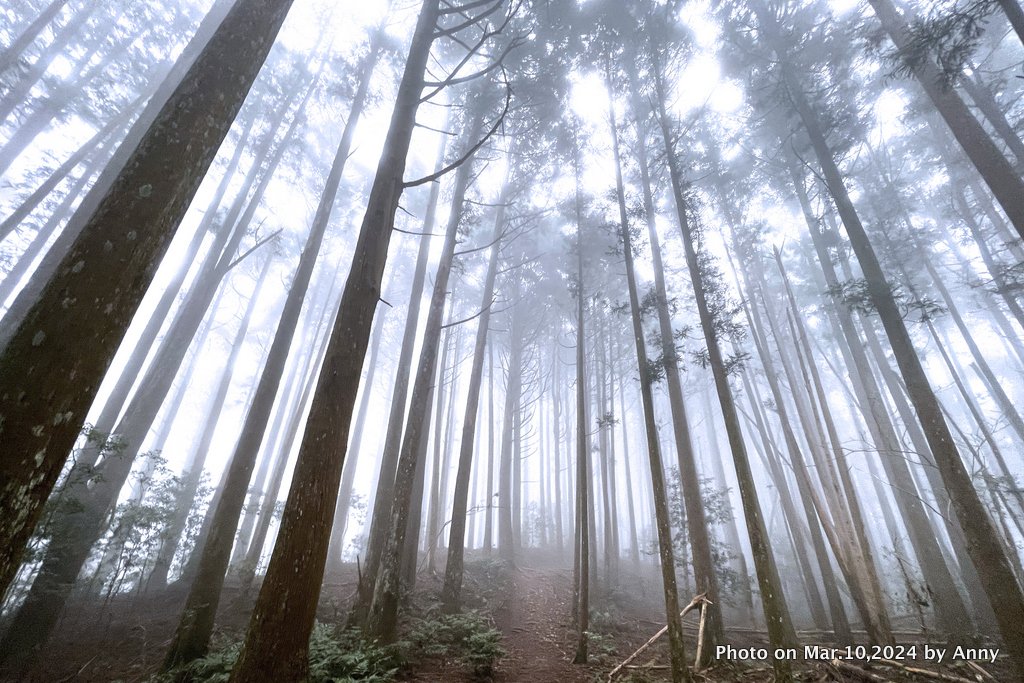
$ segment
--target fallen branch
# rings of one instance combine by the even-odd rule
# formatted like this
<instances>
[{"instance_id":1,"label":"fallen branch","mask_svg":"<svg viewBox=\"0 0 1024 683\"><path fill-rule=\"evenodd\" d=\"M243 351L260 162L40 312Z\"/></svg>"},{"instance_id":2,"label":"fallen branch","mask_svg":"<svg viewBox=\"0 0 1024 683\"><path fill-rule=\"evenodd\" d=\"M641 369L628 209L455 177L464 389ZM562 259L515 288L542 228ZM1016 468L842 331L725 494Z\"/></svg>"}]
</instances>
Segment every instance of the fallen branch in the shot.
<instances>
[{"instance_id":1,"label":"fallen branch","mask_svg":"<svg viewBox=\"0 0 1024 683\"><path fill-rule=\"evenodd\" d=\"M965 663L967 666L975 671L984 678L992 681L996 681L995 677L978 664L975 662L968 660Z\"/></svg>"},{"instance_id":2,"label":"fallen branch","mask_svg":"<svg viewBox=\"0 0 1024 683\"><path fill-rule=\"evenodd\" d=\"M877 662L890 667L897 668L910 673L934 680L950 682L951 683L976 683L969 679L949 674L944 674L929 670L905 665L897 661L885 659L878 659Z\"/></svg>"},{"instance_id":3,"label":"fallen branch","mask_svg":"<svg viewBox=\"0 0 1024 683\"><path fill-rule=\"evenodd\" d=\"M663 627L643 645L610 672L607 679L609 683L642 653L661 638L669 630L667 625ZM680 612L680 618L684 617L687 613L701 606L707 601L706 593L701 593L693 598L689 604ZM698 651L699 653L700 644L698 644Z\"/></svg>"},{"instance_id":4,"label":"fallen branch","mask_svg":"<svg viewBox=\"0 0 1024 683\"><path fill-rule=\"evenodd\" d=\"M831 667L841 674L845 674L854 677L858 680L870 683L888 683L887 679L885 679L852 664L836 659L832 659L830 663Z\"/></svg>"},{"instance_id":5,"label":"fallen branch","mask_svg":"<svg viewBox=\"0 0 1024 683\"><path fill-rule=\"evenodd\" d=\"M697 672L702 669L701 663L705 640L705 632L707 612L707 607L712 603L704 597L701 604L700 617L698 631L698 637L694 663L694 671Z\"/></svg>"}]
</instances>

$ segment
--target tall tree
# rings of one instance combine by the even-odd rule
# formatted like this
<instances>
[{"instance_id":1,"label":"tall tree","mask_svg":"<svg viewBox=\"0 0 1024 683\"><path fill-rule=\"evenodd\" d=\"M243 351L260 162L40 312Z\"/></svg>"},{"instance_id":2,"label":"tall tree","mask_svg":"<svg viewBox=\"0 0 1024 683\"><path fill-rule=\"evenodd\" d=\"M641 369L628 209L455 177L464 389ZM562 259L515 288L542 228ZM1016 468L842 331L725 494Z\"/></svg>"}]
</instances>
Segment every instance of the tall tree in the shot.
<instances>
[{"instance_id":1,"label":"tall tree","mask_svg":"<svg viewBox=\"0 0 1024 683\"><path fill-rule=\"evenodd\" d=\"M238 0L157 116L50 279L0 351L0 434L6 444L0 465L0 591L9 584L27 540L80 430L90 403L174 233L279 31L293 0ZM71 340L89 353L69 353L65 345ZM124 233L126 223L134 228Z\"/></svg>"}]
</instances>

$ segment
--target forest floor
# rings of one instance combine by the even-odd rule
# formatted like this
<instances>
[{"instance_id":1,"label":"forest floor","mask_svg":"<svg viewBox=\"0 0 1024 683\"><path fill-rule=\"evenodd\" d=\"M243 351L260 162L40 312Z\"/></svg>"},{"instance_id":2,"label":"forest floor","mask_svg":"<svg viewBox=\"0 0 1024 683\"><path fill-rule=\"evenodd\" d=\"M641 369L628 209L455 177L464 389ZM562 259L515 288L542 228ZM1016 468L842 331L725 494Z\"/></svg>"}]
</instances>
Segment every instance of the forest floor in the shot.
<instances>
[{"instance_id":1,"label":"forest floor","mask_svg":"<svg viewBox=\"0 0 1024 683\"><path fill-rule=\"evenodd\" d=\"M610 671L663 626L661 595L655 573L622 570L618 590L610 592L594 586L588 666L571 664L576 646L571 614L572 576L557 556L541 554L525 557L513 569L494 559L479 557L467 559L465 607L493 626L503 655L483 675L454 655L418 659L397 673L398 680L431 683L490 681L494 683L595 683L606 681ZM148 599L115 599L101 607L81 603L68 610L61 628L32 670L19 676L0 674L0 681L64 682L81 681L137 683L152 680L175 626L184 596L181 590L172 589ZM947 681L959 683L1010 681L1009 672L986 665L987 677L963 662L943 668L928 666L931 675L877 666L869 671L838 670L824 663L795 661L795 680L820 682L839 681ZM228 583L218 618L218 643L230 643L241 638L256 591L244 594ZM318 620L327 624L343 624L355 587L354 566L326 581ZM697 681L732 683L768 683L773 675L765 662L720 662L695 677ZM441 577L438 573L422 572L409 614L403 622L407 633L435 614ZM629 669L615 683L653 683L667 680L667 649L660 641L635 662L643 668ZM762 633L738 629L727 634L734 647L768 646ZM690 617L685 626L690 656L695 646L696 631Z\"/></svg>"}]
</instances>

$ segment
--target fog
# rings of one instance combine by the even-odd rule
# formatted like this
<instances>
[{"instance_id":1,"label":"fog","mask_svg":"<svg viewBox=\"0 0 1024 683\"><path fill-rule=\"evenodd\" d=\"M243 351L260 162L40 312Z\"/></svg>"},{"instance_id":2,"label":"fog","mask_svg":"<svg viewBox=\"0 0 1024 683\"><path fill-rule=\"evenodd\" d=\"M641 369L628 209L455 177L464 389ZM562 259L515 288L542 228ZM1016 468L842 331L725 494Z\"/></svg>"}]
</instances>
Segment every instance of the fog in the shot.
<instances>
[{"instance_id":1,"label":"fog","mask_svg":"<svg viewBox=\"0 0 1024 683\"><path fill-rule=\"evenodd\" d=\"M25 0L0 10L0 672L2 680L260 681L439 680L563 681L1024 680L1024 381L1024 12L1017 0L670 0L335 2L328 0Z\"/></svg>"}]
</instances>

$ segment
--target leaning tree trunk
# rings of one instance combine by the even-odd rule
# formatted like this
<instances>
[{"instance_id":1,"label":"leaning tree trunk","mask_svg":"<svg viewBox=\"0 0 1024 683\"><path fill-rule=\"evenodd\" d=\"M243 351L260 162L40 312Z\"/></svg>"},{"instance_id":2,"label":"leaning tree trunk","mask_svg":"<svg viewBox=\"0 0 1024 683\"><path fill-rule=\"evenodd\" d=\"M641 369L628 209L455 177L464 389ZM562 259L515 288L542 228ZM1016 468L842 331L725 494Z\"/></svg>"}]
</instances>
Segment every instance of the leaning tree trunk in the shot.
<instances>
[{"instance_id":1,"label":"leaning tree trunk","mask_svg":"<svg viewBox=\"0 0 1024 683\"><path fill-rule=\"evenodd\" d=\"M472 465L486 344L490 322L491 308L501 243L500 238L505 222L504 217L510 179L506 177L505 188L499 195L493 232L491 251L484 283L481 307L474 347L473 362L470 375L465 413L462 424L462 434L453 500L447 560L442 595L442 602L446 611L458 612L464 567L465 533L470 473Z\"/></svg>"},{"instance_id":2,"label":"leaning tree trunk","mask_svg":"<svg viewBox=\"0 0 1024 683\"><path fill-rule=\"evenodd\" d=\"M997 4L1002 8L1019 39L1024 44L1024 11L1017 0L996 0Z\"/></svg>"},{"instance_id":3,"label":"leaning tree trunk","mask_svg":"<svg viewBox=\"0 0 1024 683\"><path fill-rule=\"evenodd\" d=\"M456 173L449 218L421 344L420 360L412 389L412 400L395 478L394 497L389 516L386 541L375 577L374 591L367 622L368 633L389 643L396 635L402 553L407 542L417 543L417 539L406 539L409 511L412 504L412 485L429 406L428 398L436 368L449 280L454 260L459 226L463 215L466 193L471 181L472 162L465 161ZM482 128L482 114L477 103L469 105L478 107L466 132L464 147L469 152ZM442 485L434 495L443 496L446 486Z\"/></svg>"},{"instance_id":4,"label":"leaning tree trunk","mask_svg":"<svg viewBox=\"0 0 1024 683\"><path fill-rule=\"evenodd\" d=\"M383 152L371 190L348 277L307 421L272 557L250 623L243 648L230 680L302 680L308 671L308 640L312 629L327 553L331 526L352 417L373 317L377 306L395 215L404 186L403 176L438 12L438 0L424 0L399 88Z\"/></svg>"},{"instance_id":5,"label":"leaning tree trunk","mask_svg":"<svg viewBox=\"0 0 1024 683\"><path fill-rule=\"evenodd\" d=\"M0 73L14 65L45 29L59 14L69 0L52 0L49 4L7 47L0 52Z\"/></svg>"},{"instance_id":6,"label":"leaning tree trunk","mask_svg":"<svg viewBox=\"0 0 1024 683\"><path fill-rule=\"evenodd\" d=\"M692 551L694 574L697 592L706 593L711 605L707 608L706 637L703 662L698 663L698 668L708 664L715 645L723 640L724 635L717 580L712 555L709 531L692 442L689 420L683 396L679 361L669 308L669 303L661 251L655 223L655 212L648 167L645 127L641 125L640 139L636 147L645 217L654 275L656 303L662 355L672 419L679 475L689 539ZM639 97L636 91L635 80L631 78L634 108L638 110ZM640 120L640 111L634 111L634 115Z\"/></svg>"},{"instance_id":7,"label":"leaning tree trunk","mask_svg":"<svg viewBox=\"0 0 1024 683\"><path fill-rule=\"evenodd\" d=\"M409 386L430 248L440 190L440 182L434 182L431 186L412 282L402 341L397 362L387 425L376 487L367 519L368 527L366 550L354 612L358 621L368 611L373 589L373 578L376 574L385 538L386 522L393 496L395 475L405 421ZM446 146L443 139L437 153L435 168L442 169Z\"/></svg>"},{"instance_id":8,"label":"leaning tree trunk","mask_svg":"<svg viewBox=\"0 0 1024 683\"><path fill-rule=\"evenodd\" d=\"M216 0L196 31L192 39L173 64L169 64L155 92L75 211L65 227L34 271L30 279L4 316L5 326L0 331L0 348L4 347L29 311L40 297L43 290L58 271L60 265L126 168L140 143L160 116L168 110L167 103L177 91L202 53L210 44L212 38L236 0Z\"/></svg>"},{"instance_id":9,"label":"leaning tree trunk","mask_svg":"<svg viewBox=\"0 0 1024 683\"><path fill-rule=\"evenodd\" d=\"M102 536L110 513L163 403L196 332L207 313L221 281L239 260L232 258L269 178L280 159L287 141L295 132L294 120L272 159L247 211L229 233L232 237L218 259L210 259L197 277L154 361L149 367L129 405L114 431L118 450L108 455L93 469L87 461L72 468L71 480L77 482L75 494L81 498L81 506L58 518L55 535L70 541L62 547L53 547L53 556L43 560L47 571L41 572L34 590L38 598L21 605L18 618L34 624L33 629L16 629L23 633L46 634L54 627L62 605L69 595L75 578L88 557L91 548ZM113 418L117 411L111 407L103 412ZM267 135L268 141L274 137L274 128Z\"/></svg>"},{"instance_id":10,"label":"leaning tree trunk","mask_svg":"<svg viewBox=\"0 0 1024 683\"><path fill-rule=\"evenodd\" d=\"M658 91L658 114L682 240L712 372L733 457L751 549L754 561L770 643L776 648L783 648L792 644L796 639L761 509L728 378L725 362L721 352L715 320L708 301L692 229L687 214L687 205L667 113L660 70L655 73ZM786 658L772 658L777 682L791 680L791 664Z\"/></svg>"},{"instance_id":11,"label":"leaning tree trunk","mask_svg":"<svg viewBox=\"0 0 1024 683\"><path fill-rule=\"evenodd\" d=\"M624 189L617 127L611 101L609 101L609 121L612 136L618 206L620 222L620 239L622 243L630 305L633 336L636 352L652 482L660 562L668 632L672 679L676 683L691 680L685 657L685 651L676 582L673 542L659 437L654 410L653 393L633 261L633 254Z\"/></svg>"},{"instance_id":12,"label":"leaning tree trunk","mask_svg":"<svg viewBox=\"0 0 1024 683\"><path fill-rule=\"evenodd\" d=\"M118 177L99 202L70 249L0 351L0 436L5 444L0 469L0 593L6 589L41 510L82 427L88 409L174 233L274 41L293 0L238 0L171 96L162 107ZM68 342L89 353L68 353Z\"/></svg>"},{"instance_id":13,"label":"leaning tree trunk","mask_svg":"<svg viewBox=\"0 0 1024 683\"><path fill-rule=\"evenodd\" d=\"M967 548L1000 626L1001 634L1019 675L1024 677L1024 597L999 536L965 468L937 399L919 358L889 284L846 188L841 174L815 114L799 86L788 72L783 71L786 88L808 135L823 173L825 183L835 203L866 281L871 302L879 314L912 403L923 428L943 482L947 488L953 508L967 539Z\"/></svg>"},{"instance_id":14,"label":"leaning tree trunk","mask_svg":"<svg viewBox=\"0 0 1024 683\"><path fill-rule=\"evenodd\" d=\"M912 70L930 100L944 120L1019 234L1024 238L1024 181L981 125L954 89L946 87L938 68L928 60L918 60L913 63ZM907 46L907 24L890 0L868 0L884 29L898 48L902 50Z\"/></svg>"},{"instance_id":15,"label":"leaning tree trunk","mask_svg":"<svg viewBox=\"0 0 1024 683\"><path fill-rule=\"evenodd\" d=\"M238 522L260 446L265 437L265 429L281 384L301 311L327 229L351 146L355 125L362 113L378 48L374 46L367 60L359 86L293 278L266 362L261 372L260 380L240 432L240 437L230 460L227 479L214 514L210 535L202 550L196 573L176 633L164 662L164 670L192 661L206 652ZM282 477L287 454L282 451L277 472Z\"/></svg>"}]
</instances>

